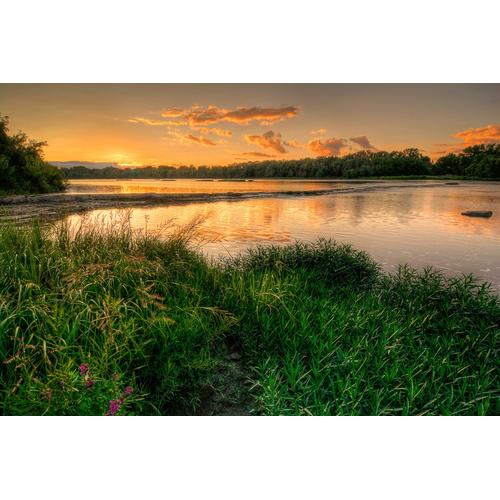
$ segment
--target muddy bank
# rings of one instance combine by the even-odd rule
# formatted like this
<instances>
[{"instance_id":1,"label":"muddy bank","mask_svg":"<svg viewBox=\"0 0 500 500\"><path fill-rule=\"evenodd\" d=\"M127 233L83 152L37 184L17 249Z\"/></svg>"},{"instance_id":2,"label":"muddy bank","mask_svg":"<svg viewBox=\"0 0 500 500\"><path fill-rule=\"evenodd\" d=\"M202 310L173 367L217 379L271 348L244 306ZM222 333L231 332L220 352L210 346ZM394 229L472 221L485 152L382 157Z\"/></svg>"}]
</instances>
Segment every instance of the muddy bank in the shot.
<instances>
[{"instance_id":1,"label":"muddy bank","mask_svg":"<svg viewBox=\"0 0 500 500\"><path fill-rule=\"evenodd\" d=\"M313 191L242 192L207 193L131 193L67 194L63 193L32 195L20 195L0 197L0 220L27 220L37 217L44 219L58 217L62 215L97 209L127 208L151 206L224 201L235 201L256 198L315 196L407 188L432 187L447 187L445 182L438 183L401 184L357 186L351 187L325 189Z\"/></svg>"}]
</instances>

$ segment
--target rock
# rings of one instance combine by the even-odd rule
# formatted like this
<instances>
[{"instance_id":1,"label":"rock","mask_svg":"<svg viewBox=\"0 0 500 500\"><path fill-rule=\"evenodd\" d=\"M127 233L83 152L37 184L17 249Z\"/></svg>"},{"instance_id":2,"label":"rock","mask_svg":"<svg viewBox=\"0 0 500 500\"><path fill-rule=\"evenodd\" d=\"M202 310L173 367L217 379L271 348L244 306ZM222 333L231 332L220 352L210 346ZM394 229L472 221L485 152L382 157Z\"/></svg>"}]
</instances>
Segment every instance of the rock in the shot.
<instances>
[{"instance_id":1,"label":"rock","mask_svg":"<svg viewBox=\"0 0 500 500\"><path fill-rule=\"evenodd\" d=\"M473 217L484 217L488 218L492 216L494 212L490 211L464 211L466 212L462 212L461 215Z\"/></svg>"},{"instance_id":2,"label":"rock","mask_svg":"<svg viewBox=\"0 0 500 500\"><path fill-rule=\"evenodd\" d=\"M228 361L229 360L237 360L241 359L241 355L239 353L235 352L232 353L227 356Z\"/></svg>"}]
</instances>

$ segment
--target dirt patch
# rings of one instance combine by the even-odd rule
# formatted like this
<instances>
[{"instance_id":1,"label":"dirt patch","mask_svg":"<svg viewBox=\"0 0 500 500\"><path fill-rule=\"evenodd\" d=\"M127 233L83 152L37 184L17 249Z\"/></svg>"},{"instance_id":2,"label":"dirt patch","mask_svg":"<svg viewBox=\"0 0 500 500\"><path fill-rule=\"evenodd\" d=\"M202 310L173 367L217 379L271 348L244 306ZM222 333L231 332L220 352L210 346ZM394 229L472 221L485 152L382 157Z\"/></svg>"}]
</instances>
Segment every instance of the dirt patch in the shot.
<instances>
[{"instance_id":1,"label":"dirt patch","mask_svg":"<svg viewBox=\"0 0 500 500\"><path fill-rule=\"evenodd\" d=\"M200 409L195 415L216 416L247 416L253 414L253 399L251 396L251 383L249 379L248 372L243 359L238 353L234 352L227 355L220 367L213 376L208 388L202 397Z\"/></svg>"}]
</instances>

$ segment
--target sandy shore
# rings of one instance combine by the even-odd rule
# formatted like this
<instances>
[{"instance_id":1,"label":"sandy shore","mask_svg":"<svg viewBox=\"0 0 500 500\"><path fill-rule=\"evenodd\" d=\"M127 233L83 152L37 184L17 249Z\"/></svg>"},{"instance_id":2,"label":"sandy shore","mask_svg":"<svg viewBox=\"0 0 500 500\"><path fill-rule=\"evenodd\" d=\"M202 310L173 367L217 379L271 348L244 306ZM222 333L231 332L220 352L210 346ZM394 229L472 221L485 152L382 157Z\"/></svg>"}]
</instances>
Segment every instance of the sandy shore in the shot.
<instances>
[{"instance_id":1,"label":"sandy shore","mask_svg":"<svg viewBox=\"0 0 500 500\"><path fill-rule=\"evenodd\" d=\"M97 209L127 208L151 206L226 201L234 201L257 198L315 196L361 192L378 191L397 188L446 187L447 182L431 183L423 183L375 185L327 189L312 191L242 192L210 193L119 193L111 194L107 193L97 194L69 194L61 193L34 195L20 195L0 197L0 220L28 220L36 217L44 219L56 218L68 214Z\"/></svg>"}]
</instances>

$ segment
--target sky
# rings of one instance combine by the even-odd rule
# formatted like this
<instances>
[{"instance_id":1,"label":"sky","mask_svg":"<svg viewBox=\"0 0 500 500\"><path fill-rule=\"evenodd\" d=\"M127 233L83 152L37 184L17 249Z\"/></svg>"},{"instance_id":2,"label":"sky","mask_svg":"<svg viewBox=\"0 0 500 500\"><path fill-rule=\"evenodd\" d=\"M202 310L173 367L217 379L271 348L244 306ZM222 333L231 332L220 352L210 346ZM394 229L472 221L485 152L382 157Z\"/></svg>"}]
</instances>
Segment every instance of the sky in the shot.
<instances>
[{"instance_id":1,"label":"sky","mask_svg":"<svg viewBox=\"0 0 500 500\"><path fill-rule=\"evenodd\" d=\"M500 143L500 84L0 84L0 114L9 116L11 132L24 131L34 139L46 141L45 158L52 162L83 162L129 166L156 165L224 165L242 161L256 161L266 159L289 159L327 155L343 155L363 149L378 150L398 150L414 146L433 158L477 143Z\"/></svg>"}]
</instances>

